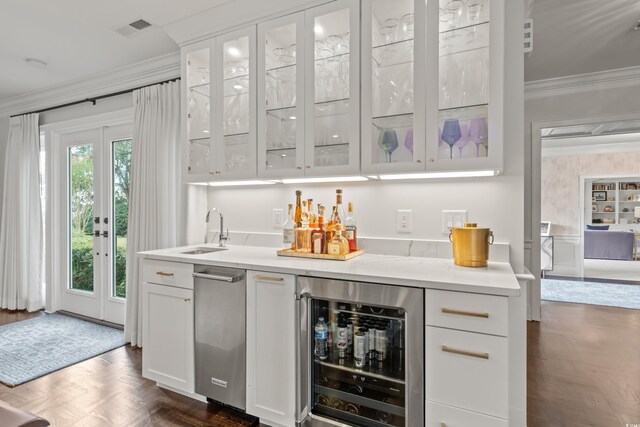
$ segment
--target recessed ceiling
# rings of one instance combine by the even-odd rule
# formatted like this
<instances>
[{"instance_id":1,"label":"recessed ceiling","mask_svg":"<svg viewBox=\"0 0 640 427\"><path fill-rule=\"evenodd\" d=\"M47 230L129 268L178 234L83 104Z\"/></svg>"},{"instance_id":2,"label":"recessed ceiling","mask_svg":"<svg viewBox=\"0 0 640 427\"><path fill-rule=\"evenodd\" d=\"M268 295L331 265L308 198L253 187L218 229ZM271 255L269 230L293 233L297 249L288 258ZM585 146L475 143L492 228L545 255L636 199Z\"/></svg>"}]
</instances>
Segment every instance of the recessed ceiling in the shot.
<instances>
[{"instance_id":1,"label":"recessed ceiling","mask_svg":"<svg viewBox=\"0 0 640 427\"><path fill-rule=\"evenodd\" d=\"M175 42L165 33L162 27L202 11L215 7L233 0L111 0L107 1L85 0L59 0L53 1L21 0L3 2L0 19L0 100L43 89L173 52L179 49ZM116 29L142 18L153 25L128 37L117 34ZM34 58L46 62L47 66L41 70L25 63L25 58Z\"/></svg>"},{"instance_id":2,"label":"recessed ceiling","mask_svg":"<svg viewBox=\"0 0 640 427\"><path fill-rule=\"evenodd\" d=\"M640 0L529 0L529 15L533 20L533 52L525 56L525 82L636 66L640 66L640 31L634 31L634 27L640 18Z\"/></svg>"}]
</instances>

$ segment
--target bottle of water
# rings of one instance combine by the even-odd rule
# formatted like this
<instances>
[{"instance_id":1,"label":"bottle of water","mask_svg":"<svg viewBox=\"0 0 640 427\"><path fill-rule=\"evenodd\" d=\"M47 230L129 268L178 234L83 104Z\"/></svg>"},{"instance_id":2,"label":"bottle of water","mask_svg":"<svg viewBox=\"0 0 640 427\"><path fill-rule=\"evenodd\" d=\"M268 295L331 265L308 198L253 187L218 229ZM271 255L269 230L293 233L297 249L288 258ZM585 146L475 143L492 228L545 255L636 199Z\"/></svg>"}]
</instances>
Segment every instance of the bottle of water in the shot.
<instances>
[{"instance_id":1,"label":"bottle of water","mask_svg":"<svg viewBox=\"0 0 640 427\"><path fill-rule=\"evenodd\" d=\"M324 320L324 317L319 317L318 322L315 327L315 348L314 353L317 358L321 360L327 359L328 355L328 349L327 345L328 335L328 328Z\"/></svg>"}]
</instances>

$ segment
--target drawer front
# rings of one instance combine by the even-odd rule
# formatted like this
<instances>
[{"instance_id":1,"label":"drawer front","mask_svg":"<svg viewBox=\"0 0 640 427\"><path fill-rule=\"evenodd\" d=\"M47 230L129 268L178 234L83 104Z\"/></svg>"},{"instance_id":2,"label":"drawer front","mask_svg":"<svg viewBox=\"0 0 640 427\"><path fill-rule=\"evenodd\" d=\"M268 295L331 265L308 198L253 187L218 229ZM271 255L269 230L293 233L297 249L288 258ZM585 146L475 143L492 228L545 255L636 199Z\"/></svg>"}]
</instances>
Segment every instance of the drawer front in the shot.
<instances>
[{"instance_id":1,"label":"drawer front","mask_svg":"<svg viewBox=\"0 0 640 427\"><path fill-rule=\"evenodd\" d=\"M427 400L470 410L504 419L508 418L508 338L427 326L426 331L426 388Z\"/></svg>"},{"instance_id":2,"label":"drawer front","mask_svg":"<svg viewBox=\"0 0 640 427\"><path fill-rule=\"evenodd\" d=\"M426 293L426 324L432 326L436 326L503 336L507 336L508 326L508 297L428 289Z\"/></svg>"},{"instance_id":3,"label":"drawer front","mask_svg":"<svg viewBox=\"0 0 640 427\"><path fill-rule=\"evenodd\" d=\"M508 427L508 422L507 420L472 412L432 402L427 402L426 427Z\"/></svg>"},{"instance_id":4,"label":"drawer front","mask_svg":"<svg viewBox=\"0 0 640 427\"><path fill-rule=\"evenodd\" d=\"M189 289L193 289L193 266L192 264L144 259L142 269L142 281L145 282L172 286Z\"/></svg>"}]
</instances>

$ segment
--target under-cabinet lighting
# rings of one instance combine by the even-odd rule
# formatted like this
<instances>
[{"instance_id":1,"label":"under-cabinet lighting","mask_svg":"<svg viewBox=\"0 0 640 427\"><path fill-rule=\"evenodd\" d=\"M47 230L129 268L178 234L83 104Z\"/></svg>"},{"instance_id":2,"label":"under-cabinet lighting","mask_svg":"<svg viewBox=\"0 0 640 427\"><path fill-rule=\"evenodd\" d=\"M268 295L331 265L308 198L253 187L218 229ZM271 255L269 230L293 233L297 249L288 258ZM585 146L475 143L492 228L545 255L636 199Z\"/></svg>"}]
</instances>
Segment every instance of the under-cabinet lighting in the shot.
<instances>
[{"instance_id":1,"label":"under-cabinet lighting","mask_svg":"<svg viewBox=\"0 0 640 427\"><path fill-rule=\"evenodd\" d=\"M282 184L292 184L315 183L343 182L346 182L368 181L368 178L361 176L349 176L345 177L326 177L306 178L302 178L282 179Z\"/></svg>"},{"instance_id":2,"label":"under-cabinet lighting","mask_svg":"<svg viewBox=\"0 0 640 427\"><path fill-rule=\"evenodd\" d=\"M247 186L264 185L268 185L275 184L279 181L253 180L248 180L244 181L216 181L205 183L205 185L216 187L233 186Z\"/></svg>"},{"instance_id":3,"label":"under-cabinet lighting","mask_svg":"<svg viewBox=\"0 0 640 427\"><path fill-rule=\"evenodd\" d=\"M289 116L289 119L292 120L296 120L296 116Z\"/></svg>"},{"instance_id":4,"label":"under-cabinet lighting","mask_svg":"<svg viewBox=\"0 0 640 427\"><path fill-rule=\"evenodd\" d=\"M462 178L485 177L497 176L501 174L501 170L479 170L475 171L468 171L446 172L414 173L416 174L396 174L380 175L380 180L393 180L416 179L454 178Z\"/></svg>"}]
</instances>

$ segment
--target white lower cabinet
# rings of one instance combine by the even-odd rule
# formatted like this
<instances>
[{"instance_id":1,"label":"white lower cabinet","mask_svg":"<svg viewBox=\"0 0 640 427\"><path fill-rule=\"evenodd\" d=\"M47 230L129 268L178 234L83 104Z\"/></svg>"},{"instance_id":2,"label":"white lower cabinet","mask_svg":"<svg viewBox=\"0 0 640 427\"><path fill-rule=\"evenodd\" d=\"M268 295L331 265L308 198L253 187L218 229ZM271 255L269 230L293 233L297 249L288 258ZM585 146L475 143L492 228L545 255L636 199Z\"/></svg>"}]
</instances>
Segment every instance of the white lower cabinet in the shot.
<instances>
[{"instance_id":1,"label":"white lower cabinet","mask_svg":"<svg viewBox=\"0 0 640 427\"><path fill-rule=\"evenodd\" d=\"M195 382L194 363L194 290L144 282L142 286L143 320L142 318L143 339L142 376L162 384L190 394L194 393Z\"/></svg>"},{"instance_id":2,"label":"white lower cabinet","mask_svg":"<svg viewBox=\"0 0 640 427\"><path fill-rule=\"evenodd\" d=\"M426 390L427 400L449 405L501 418L508 419L508 338L470 332L426 326Z\"/></svg>"},{"instance_id":3,"label":"white lower cabinet","mask_svg":"<svg viewBox=\"0 0 640 427\"><path fill-rule=\"evenodd\" d=\"M508 427L507 420L489 416L461 409L439 404L434 402L427 402L426 408L427 414L425 427Z\"/></svg>"},{"instance_id":4,"label":"white lower cabinet","mask_svg":"<svg viewBox=\"0 0 640 427\"><path fill-rule=\"evenodd\" d=\"M295 319L295 276L253 271L247 271L247 321L246 330L247 344L246 348L247 356L246 412L260 418L262 422L273 425L295 426Z\"/></svg>"}]
</instances>

